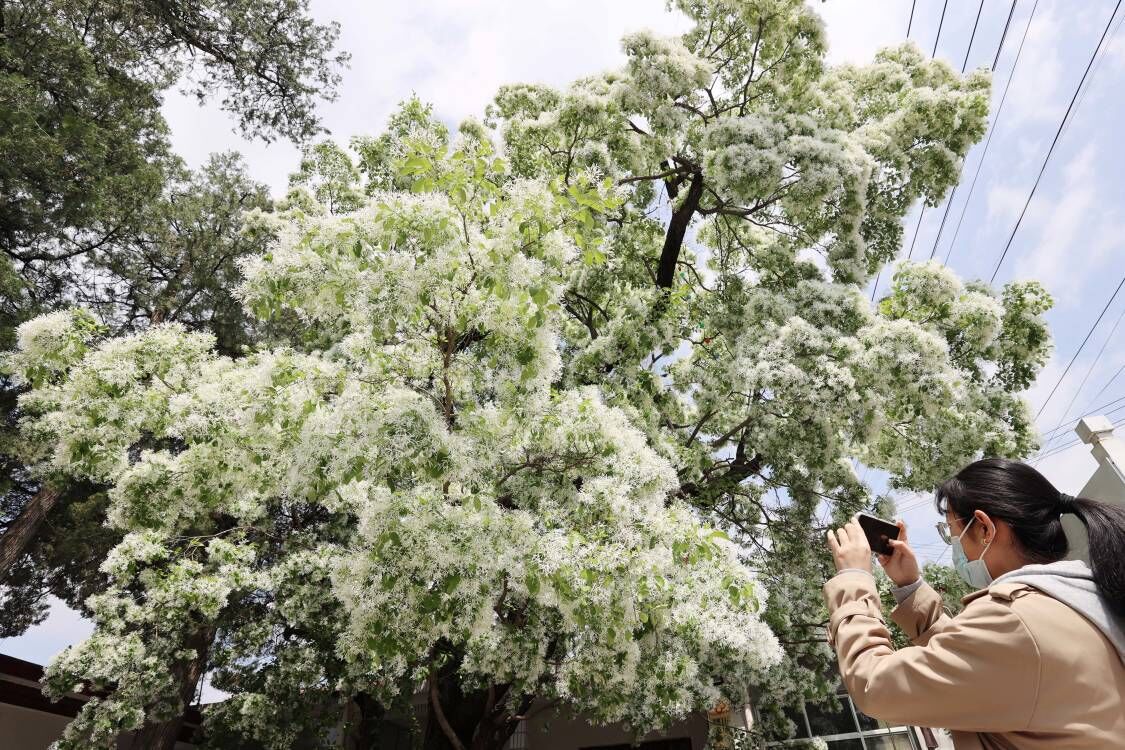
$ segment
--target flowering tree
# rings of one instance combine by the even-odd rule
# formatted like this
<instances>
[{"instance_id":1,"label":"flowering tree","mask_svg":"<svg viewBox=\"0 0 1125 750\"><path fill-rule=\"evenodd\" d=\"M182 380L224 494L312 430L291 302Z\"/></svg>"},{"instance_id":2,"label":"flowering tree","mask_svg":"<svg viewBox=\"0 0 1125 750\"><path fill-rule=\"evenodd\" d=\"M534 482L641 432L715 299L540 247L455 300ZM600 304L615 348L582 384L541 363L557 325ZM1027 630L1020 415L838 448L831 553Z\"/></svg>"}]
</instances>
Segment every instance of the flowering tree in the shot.
<instances>
[{"instance_id":1,"label":"flowering tree","mask_svg":"<svg viewBox=\"0 0 1125 750\"><path fill-rule=\"evenodd\" d=\"M563 369L566 385L596 384L610 402L628 408L653 445L677 466L680 495L734 535L747 551L746 560L771 584L767 620L786 648L786 658L759 689L758 706L769 730L785 735L784 704L831 695L835 672L824 636L819 586L831 567L821 552L823 527L876 502L854 471L858 462L886 473L893 488L927 489L977 454L1024 456L1036 445L1032 421L1021 396L1047 357L1050 344L1042 317L1051 300L1037 283L1014 283L997 292L978 282L964 284L936 262L898 265L885 296L872 306L866 286L902 245L902 217L917 198L934 206L956 179L962 157L985 130L989 81L984 71L961 78L943 62L929 60L911 44L883 51L870 66L825 68L823 27L807 5L795 0L678 0L672 4L695 22L679 40L638 33L625 38L626 68L575 82L563 91L535 85L507 86L487 112L520 176L553 175L565 181L591 170L621 185L625 201L607 223L606 260L577 270L561 302L569 313Z\"/></svg>"},{"instance_id":2,"label":"flowering tree","mask_svg":"<svg viewBox=\"0 0 1125 750\"><path fill-rule=\"evenodd\" d=\"M112 690L72 723L63 747L78 747L178 713L208 663L231 696L208 717L212 741L288 747L342 721L358 745L381 710L423 686L429 707L426 740L431 747L499 747L535 700L565 702L597 720L624 720L640 731L752 685L768 730L785 735L784 705L830 694L834 667L823 639L821 515L837 520L876 502L854 471L857 461L886 472L895 487L926 488L978 453L1021 455L1035 447L1032 421L1021 397L1050 350L1042 315L1051 302L1038 284L967 285L936 263L902 264L875 306L864 289L901 246L901 218L918 197L934 204L956 179L960 160L984 130L989 82L982 73L963 78L908 45L881 53L871 66L826 68L820 20L799 0L679 1L696 26L679 40L630 35L626 68L576 82L563 91L521 84L500 90L483 123L467 122L456 140L417 103L408 103L383 136L353 141L358 160L329 143L308 152L282 210L250 220L272 248L243 266L245 307L289 334L237 360L215 354L210 338L165 325L122 339L103 340L96 320L76 311L26 323L8 367L33 389L21 401L28 456L46 478L79 479L109 488L109 522L127 535L103 566L112 584L90 602L99 629L52 664L48 680L57 693L81 682Z\"/></svg>"},{"instance_id":3,"label":"flowering tree","mask_svg":"<svg viewBox=\"0 0 1125 750\"><path fill-rule=\"evenodd\" d=\"M298 696L342 704L361 693L386 706L408 685L426 684L434 745L500 747L535 698L563 700L592 716L649 728L723 695L717 677L738 686L779 660L777 642L758 617L762 596L723 533L700 525L675 491L676 471L594 387L560 387L560 332L567 315L559 304L582 247L596 247L600 232L594 216L616 202L605 186L576 182L568 189L503 176L504 161L488 158L489 146L470 139L451 154L424 149L405 161L418 193L377 193L362 210L337 217L309 203L262 219L277 238L270 253L245 264L244 303L263 317L290 310L309 326L304 349L261 350L236 361L213 352L213 338L168 324L125 338L98 341L98 324L82 313L55 313L23 325L13 370L36 388L23 398L26 436L41 452L42 470L109 486L109 523L129 533L103 564L112 584L89 603L98 627L93 637L56 659L47 677L53 691L66 692L77 682L113 691L87 705L61 746L86 747L179 711L195 684L205 650L234 696L219 708L216 720L272 747L289 747L298 735L337 722L338 712L287 719Z\"/></svg>"}]
</instances>

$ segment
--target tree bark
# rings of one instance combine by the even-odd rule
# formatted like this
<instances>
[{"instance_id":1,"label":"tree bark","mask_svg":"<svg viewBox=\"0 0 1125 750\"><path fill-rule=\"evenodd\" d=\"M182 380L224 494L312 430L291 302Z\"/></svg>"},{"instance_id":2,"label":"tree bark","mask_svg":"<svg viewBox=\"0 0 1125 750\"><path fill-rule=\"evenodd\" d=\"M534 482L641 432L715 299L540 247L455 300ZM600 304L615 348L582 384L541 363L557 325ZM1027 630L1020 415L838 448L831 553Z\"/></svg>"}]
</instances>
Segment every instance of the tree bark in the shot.
<instances>
[{"instance_id":1,"label":"tree bark","mask_svg":"<svg viewBox=\"0 0 1125 750\"><path fill-rule=\"evenodd\" d=\"M431 675L427 684L428 706L426 725L423 741L423 750L501 750L518 726L518 720L510 711L506 701L510 687L506 685L494 685L485 690L465 692L461 688L458 670L461 659L453 659ZM531 701L531 697L525 697L518 703L516 716L526 710Z\"/></svg>"},{"instance_id":2,"label":"tree bark","mask_svg":"<svg viewBox=\"0 0 1125 750\"><path fill-rule=\"evenodd\" d=\"M660 258L657 276L657 285L661 288L667 289L673 286L678 259L690 222L699 206L703 194L704 180L702 173L696 171L692 177L687 194L679 207L674 211L670 220Z\"/></svg>"},{"instance_id":3,"label":"tree bark","mask_svg":"<svg viewBox=\"0 0 1125 750\"><path fill-rule=\"evenodd\" d=\"M48 513L54 508L62 494L60 490L45 485L33 496L0 538L0 580L4 580L12 566L25 552L37 535Z\"/></svg>"},{"instance_id":4,"label":"tree bark","mask_svg":"<svg viewBox=\"0 0 1125 750\"><path fill-rule=\"evenodd\" d=\"M346 705L344 713L344 726L340 746L344 750L367 750L379 747L379 731L386 712L384 707L368 694L360 692Z\"/></svg>"},{"instance_id":5,"label":"tree bark","mask_svg":"<svg viewBox=\"0 0 1125 750\"><path fill-rule=\"evenodd\" d=\"M173 750L184 722L184 716L190 706L200 680L206 670L210 647L215 636L215 628L210 626L201 626L191 633L186 640L184 646L195 650L196 656L189 660L178 662L172 666L172 674L177 681L181 709L177 715L164 721L146 723L134 736L131 746L132 750Z\"/></svg>"}]
</instances>

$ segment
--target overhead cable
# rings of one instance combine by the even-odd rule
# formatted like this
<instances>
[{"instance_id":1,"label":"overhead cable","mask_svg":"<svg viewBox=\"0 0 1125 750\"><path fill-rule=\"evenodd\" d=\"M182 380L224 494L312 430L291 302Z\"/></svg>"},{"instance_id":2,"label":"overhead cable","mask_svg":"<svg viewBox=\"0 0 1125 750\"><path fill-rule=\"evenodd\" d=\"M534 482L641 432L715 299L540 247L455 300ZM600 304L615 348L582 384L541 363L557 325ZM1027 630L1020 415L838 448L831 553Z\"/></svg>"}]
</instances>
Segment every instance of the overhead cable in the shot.
<instances>
[{"instance_id":1,"label":"overhead cable","mask_svg":"<svg viewBox=\"0 0 1125 750\"><path fill-rule=\"evenodd\" d=\"M1086 67L1048 150L1032 188L1006 243L1003 252L998 260L990 278L990 284L993 283L1007 255L1029 206L1034 196L1063 130L1068 120L1088 75L1103 46L1122 1L1117 0L1114 9L1106 23L1105 27L1097 45Z\"/></svg>"},{"instance_id":2,"label":"overhead cable","mask_svg":"<svg viewBox=\"0 0 1125 750\"><path fill-rule=\"evenodd\" d=\"M1082 351L1100 322L1125 284L1125 275L1121 280L1084 338L1082 342L1068 363L1062 374L1052 388L1046 399L1040 407L1035 416L1036 421L1040 417L1056 392L1059 386L1066 376Z\"/></svg>"},{"instance_id":3,"label":"overhead cable","mask_svg":"<svg viewBox=\"0 0 1125 750\"><path fill-rule=\"evenodd\" d=\"M1125 307L1123 307L1121 313L1117 318L1114 324L1095 357L1091 362L1081 382L1075 391L1060 417L1059 422L1055 429L1062 425L1066 419L1097 365L1125 316ZM1048 441L1043 450L1049 448L1051 443L1055 438Z\"/></svg>"},{"instance_id":4,"label":"overhead cable","mask_svg":"<svg viewBox=\"0 0 1125 750\"><path fill-rule=\"evenodd\" d=\"M958 177L946 201L945 209L929 256L930 261L934 258L955 196L958 189L963 168L963 163L958 172ZM960 72L964 76L985 0L981 0L975 20ZM1002 48L1004 40L1011 17L1011 11L1014 11L1016 0L1013 0L1012 6L997 51L996 59L998 59L999 53Z\"/></svg>"},{"instance_id":5,"label":"overhead cable","mask_svg":"<svg viewBox=\"0 0 1125 750\"><path fill-rule=\"evenodd\" d=\"M994 117L972 180L969 191L961 210L956 227L944 260L943 264L948 265L950 257L955 246L966 211L973 194L991 143L992 138L997 129L1011 83L1013 79L1040 0L1036 0L1029 15L1028 21L1022 36L1013 65L1006 82ZM999 59L1000 48L998 48L995 60ZM1001 39L1001 48L1004 43ZM994 61L993 70L996 70Z\"/></svg>"}]
</instances>

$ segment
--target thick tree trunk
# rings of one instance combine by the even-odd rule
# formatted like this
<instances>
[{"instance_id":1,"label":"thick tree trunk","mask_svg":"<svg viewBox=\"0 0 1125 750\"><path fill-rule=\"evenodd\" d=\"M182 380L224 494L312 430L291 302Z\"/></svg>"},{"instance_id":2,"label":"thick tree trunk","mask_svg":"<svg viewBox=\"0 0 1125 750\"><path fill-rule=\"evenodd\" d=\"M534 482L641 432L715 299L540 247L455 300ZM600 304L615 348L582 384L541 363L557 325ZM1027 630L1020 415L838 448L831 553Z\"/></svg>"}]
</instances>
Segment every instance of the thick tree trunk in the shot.
<instances>
[{"instance_id":1,"label":"thick tree trunk","mask_svg":"<svg viewBox=\"0 0 1125 750\"><path fill-rule=\"evenodd\" d=\"M424 750L501 750L518 726L518 720L510 711L506 702L509 689L507 685L492 686L486 690L462 692L458 672L459 660L453 660L432 674L427 684L428 702L427 720L423 743ZM531 702L531 697L525 697L518 704L516 714L526 711Z\"/></svg>"},{"instance_id":2,"label":"thick tree trunk","mask_svg":"<svg viewBox=\"0 0 1125 750\"><path fill-rule=\"evenodd\" d=\"M24 553L37 535L47 515L55 506L62 494L59 490L49 486L43 486L31 499L0 538L0 580L4 580L12 566Z\"/></svg>"},{"instance_id":3,"label":"thick tree trunk","mask_svg":"<svg viewBox=\"0 0 1125 750\"><path fill-rule=\"evenodd\" d=\"M365 693L359 693L346 705L344 713L344 729L339 746L344 750L370 750L379 747L379 732L382 720L386 712L384 707L377 701Z\"/></svg>"},{"instance_id":4,"label":"thick tree trunk","mask_svg":"<svg viewBox=\"0 0 1125 750\"><path fill-rule=\"evenodd\" d=\"M199 683L206 669L210 647L215 635L214 627L205 626L199 628L189 635L184 646L195 650L196 656L189 660L176 663L172 668L172 673L178 683L179 696L182 708L176 716L165 721L148 723L137 732L133 739L132 750L173 750L184 722L184 715L190 706Z\"/></svg>"}]
</instances>

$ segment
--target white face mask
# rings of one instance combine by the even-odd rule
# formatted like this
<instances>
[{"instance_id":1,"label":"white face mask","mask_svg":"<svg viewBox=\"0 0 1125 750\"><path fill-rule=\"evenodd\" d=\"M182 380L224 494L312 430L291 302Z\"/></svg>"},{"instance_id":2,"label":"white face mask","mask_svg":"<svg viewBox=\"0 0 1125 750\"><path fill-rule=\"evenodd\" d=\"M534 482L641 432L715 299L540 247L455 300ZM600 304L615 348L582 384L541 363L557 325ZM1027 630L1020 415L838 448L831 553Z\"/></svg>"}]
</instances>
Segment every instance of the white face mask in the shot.
<instances>
[{"instance_id":1,"label":"white face mask","mask_svg":"<svg viewBox=\"0 0 1125 750\"><path fill-rule=\"evenodd\" d=\"M994 539L987 544L977 560L969 561L961 543L961 539L975 520L975 515L959 535L952 542L954 567L962 578L971 586L980 589L987 587L993 580L983 559Z\"/></svg>"}]
</instances>

